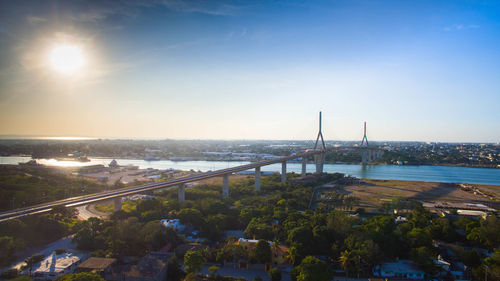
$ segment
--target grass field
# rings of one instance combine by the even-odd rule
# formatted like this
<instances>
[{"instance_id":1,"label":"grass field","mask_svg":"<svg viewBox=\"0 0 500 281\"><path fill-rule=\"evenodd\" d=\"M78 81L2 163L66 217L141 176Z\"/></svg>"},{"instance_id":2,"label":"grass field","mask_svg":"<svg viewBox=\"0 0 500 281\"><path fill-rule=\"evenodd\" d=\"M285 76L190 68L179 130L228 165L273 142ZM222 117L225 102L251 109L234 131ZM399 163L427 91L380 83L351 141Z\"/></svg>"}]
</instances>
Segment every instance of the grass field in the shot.
<instances>
[{"instance_id":1,"label":"grass field","mask_svg":"<svg viewBox=\"0 0 500 281\"><path fill-rule=\"evenodd\" d=\"M398 198L402 198L413 199L421 201L440 201L457 202L484 203L492 204L496 205L500 203L500 186L473 185L483 191L493 195L492 198L489 198L464 191L452 184L442 183L410 181L384 180L373 180L365 179L361 184L349 186L342 188L344 193L361 198L361 206L369 208L377 208L382 203Z\"/></svg>"}]
</instances>

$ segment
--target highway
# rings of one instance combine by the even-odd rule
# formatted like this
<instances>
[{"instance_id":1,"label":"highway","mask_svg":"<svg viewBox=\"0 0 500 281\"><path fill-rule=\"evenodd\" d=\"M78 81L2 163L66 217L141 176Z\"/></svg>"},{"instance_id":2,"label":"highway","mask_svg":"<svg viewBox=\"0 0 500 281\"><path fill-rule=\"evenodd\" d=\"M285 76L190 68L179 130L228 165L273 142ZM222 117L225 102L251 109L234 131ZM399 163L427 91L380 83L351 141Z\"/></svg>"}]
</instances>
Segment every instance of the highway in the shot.
<instances>
[{"instance_id":1,"label":"highway","mask_svg":"<svg viewBox=\"0 0 500 281\"><path fill-rule=\"evenodd\" d=\"M49 212L52 208L57 206L74 207L96 202L109 200L114 198L127 196L147 191L151 191L157 189L171 187L215 177L222 176L273 164L280 163L299 158L312 156L324 152L321 150L307 150L306 152L294 154L289 156L275 158L270 160L261 161L235 167L202 173L169 180L161 182L132 187L125 188L65 199L37 205L24 208L16 209L0 213L0 222L25 216ZM351 146L345 146L343 147L331 147L327 150L360 149L367 149L367 147ZM382 150L378 148L369 147L370 150Z\"/></svg>"},{"instance_id":2,"label":"highway","mask_svg":"<svg viewBox=\"0 0 500 281\"><path fill-rule=\"evenodd\" d=\"M0 213L0 222L25 216L49 212L52 208L57 206L74 207L96 202L103 201L119 197L127 196L147 191L163 188L171 187L179 185L225 175L252 169L259 167L287 161L303 157L308 157L322 152L318 150L316 151L307 151L303 153L252 163L245 165L197 174L174 179L161 182L132 187L123 188L109 191L65 199L14 210L4 212Z\"/></svg>"}]
</instances>

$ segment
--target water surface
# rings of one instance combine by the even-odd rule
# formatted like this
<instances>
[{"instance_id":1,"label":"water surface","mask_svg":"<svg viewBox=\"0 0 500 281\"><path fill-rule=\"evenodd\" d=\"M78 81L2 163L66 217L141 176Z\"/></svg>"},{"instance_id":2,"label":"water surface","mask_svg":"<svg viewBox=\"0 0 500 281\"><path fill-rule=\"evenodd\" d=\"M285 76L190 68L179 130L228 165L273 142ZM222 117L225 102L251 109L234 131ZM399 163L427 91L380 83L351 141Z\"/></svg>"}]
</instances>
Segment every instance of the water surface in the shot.
<instances>
[{"instance_id":1,"label":"water surface","mask_svg":"<svg viewBox=\"0 0 500 281\"><path fill-rule=\"evenodd\" d=\"M429 165L415 166L381 165L369 165L365 166L354 164L324 164L324 171L330 173L338 172L361 178L372 179L404 180L413 181L449 182L479 184L496 185L500 185L500 169L441 166L427 166ZM119 165L135 165L142 169L150 168L161 169L170 169L204 171L215 170L248 164L250 162L240 161L173 161L167 160L155 161L151 161L128 159L116 159ZM60 161L53 159L37 159L38 163L50 166L56 166L75 167L99 164L108 165L114 158L90 158L91 162ZM0 164L16 164L29 161L32 157L10 157L0 157ZM301 173L301 163L288 162L287 165L287 172ZM260 169L264 171L281 172L281 164L272 164L274 165L264 166ZM314 172L315 165L311 163L306 165L309 172Z\"/></svg>"}]
</instances>

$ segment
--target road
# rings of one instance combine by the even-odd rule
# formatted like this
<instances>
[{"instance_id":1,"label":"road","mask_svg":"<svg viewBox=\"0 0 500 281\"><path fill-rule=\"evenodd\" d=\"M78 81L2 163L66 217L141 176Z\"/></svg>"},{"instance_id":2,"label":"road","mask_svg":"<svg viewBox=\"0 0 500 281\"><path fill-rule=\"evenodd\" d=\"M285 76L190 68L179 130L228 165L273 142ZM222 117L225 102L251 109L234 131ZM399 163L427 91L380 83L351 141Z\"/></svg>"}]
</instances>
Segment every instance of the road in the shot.
<instances>
[{"instance_id":1,"label":"road","mask_svg":"<svg viewBox=\"0 0 500 281\"><path fill-rule=\"evenodd\" d=\"M306 158L317 154L326 153L321 150L309 150L303 153L299 153L288 156L280 157L269 160L261 161L239 166L187 176L166 181L138 186L125 188L71 198L61 200L9 211L0 213L0 222L3 221L20 217L48 212L55 206L75 207L112 199L131 195L147 191L150 191L162 188L173 187L178 185L231 174L264 166L273 164L280 163L299 158ZM328 150L333 150L353 148L361 148L359 147L335 147Z\"/></svg>"},{"instance_id":2,"label":"road","mask_svg":"<svg viewBox=\"0 0 500 281\"><path fill-rule=\"evenodd\" d=\"M94 212L91 210L95 208L92 208L91 205L90 203L89 205L79 206L75 208L78 212L78 218L82 220L86 220L91 217L103 218L107 217L105 215L95 212Z\"/></svg>"}]
</instances>

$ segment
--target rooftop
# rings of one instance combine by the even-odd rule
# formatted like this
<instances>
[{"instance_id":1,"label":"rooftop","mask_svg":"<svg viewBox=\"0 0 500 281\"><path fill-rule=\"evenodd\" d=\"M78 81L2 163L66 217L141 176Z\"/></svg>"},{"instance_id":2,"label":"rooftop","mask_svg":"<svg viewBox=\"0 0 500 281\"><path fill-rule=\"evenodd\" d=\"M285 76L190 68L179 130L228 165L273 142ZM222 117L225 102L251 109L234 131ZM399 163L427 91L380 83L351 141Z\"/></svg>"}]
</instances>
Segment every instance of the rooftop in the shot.
<instances>
[{"instance_id":1,"label":"rooftop","mask_svg":"<svg viewBox=\"0 0 500 281\"><path fill-rule=\"evenodd\" d=\"M104 258L90 257L90 258L86 260L78 266L78 268L83 269L104 270L117 261L113 258Z\"/></svg>"},{"instance_id":2,"label":"rooftop","mask_svg":"<svg viewBox=\"0 0 500 281\"><path fill-rule=\"evenodd\" d=\"M423 271L419 269L416 265L416 264L411 261L407 260L401 260L397 262L387 262L382 264L380 268L381 270L386 272L403 273L418 272L422 272L423 274Z\"/></svg>"},{"instance_id":3,"label":"rooftop","mask_svg":"<svg viewBox=\"0 0 500 281\"><path fill-rule=\"evenodd\" d=\"M57 255L54 251L52 254L48 256L43 260L40 263L37 268L34 268L33 271L35 273L58 273L63 271L67 268L80 261L80 257L72 253L65 253Z\"/></svg>"}]
</instances>

